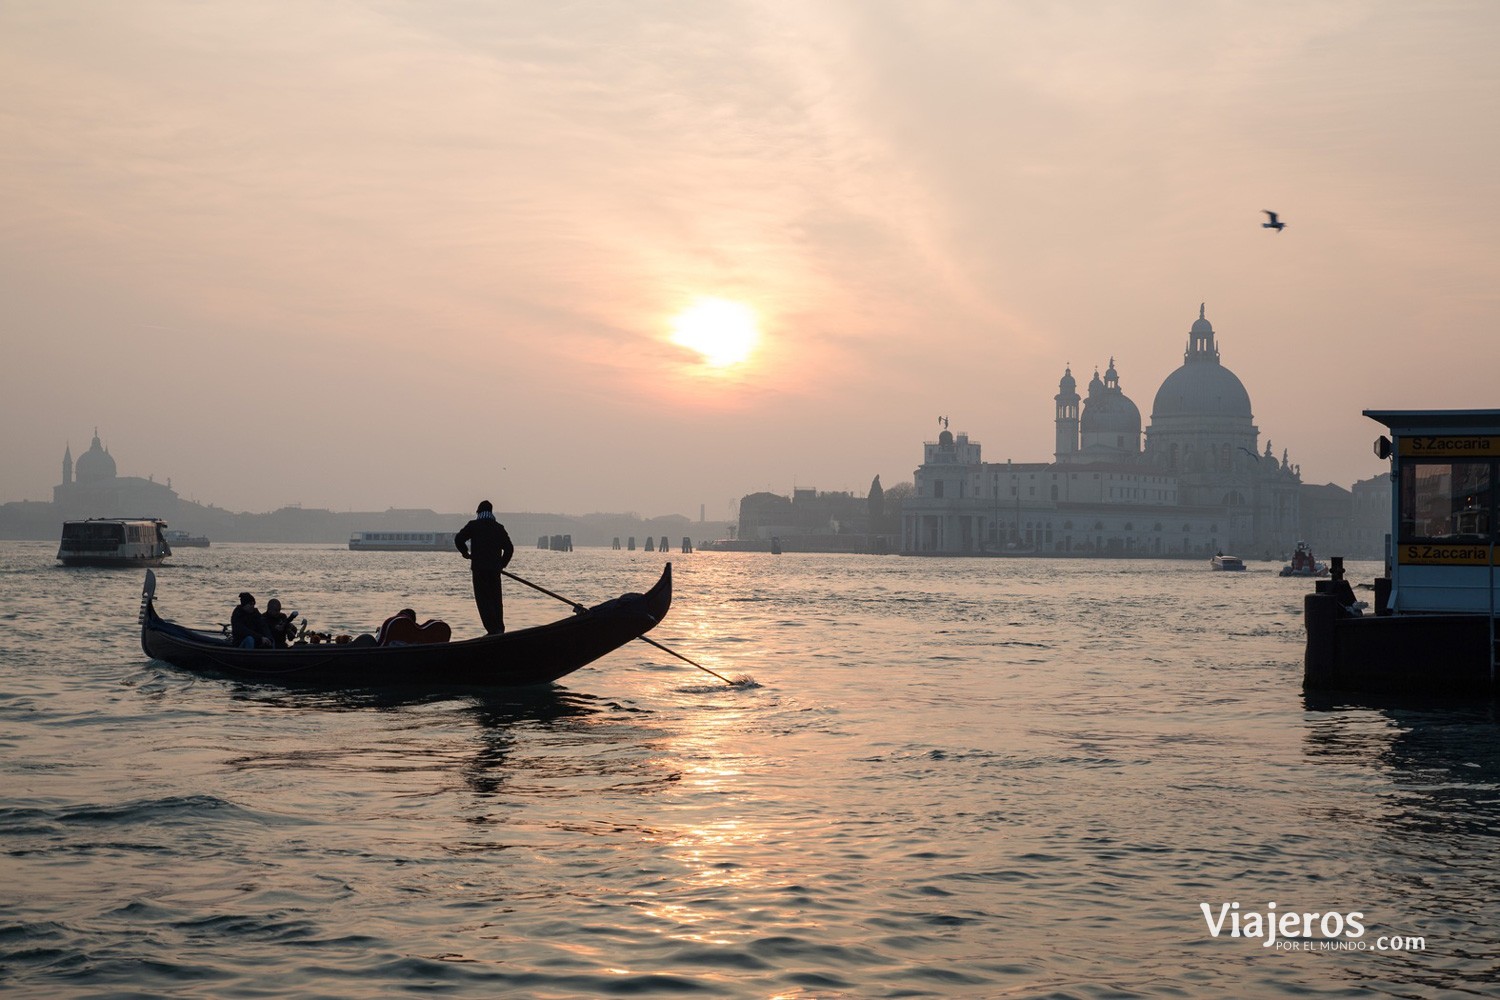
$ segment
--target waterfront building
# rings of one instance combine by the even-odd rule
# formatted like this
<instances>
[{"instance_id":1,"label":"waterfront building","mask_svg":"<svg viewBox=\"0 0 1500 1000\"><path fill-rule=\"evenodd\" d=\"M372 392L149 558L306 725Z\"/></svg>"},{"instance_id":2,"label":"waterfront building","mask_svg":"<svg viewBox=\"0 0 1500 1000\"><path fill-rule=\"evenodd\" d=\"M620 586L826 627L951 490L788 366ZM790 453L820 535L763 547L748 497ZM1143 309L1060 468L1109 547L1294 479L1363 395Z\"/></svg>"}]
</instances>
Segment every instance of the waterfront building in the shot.
<instances>
[{"instance_id":1,"label":"waterfront building","mask_svg":"<svg viewBox=\"0 0 1500 1000\"><path fill-rule=\"evenodd\" d=\"M849 491L822 492L812 488L796 488L790 497L767 492L746 495L739 503L738 541L731 543L712 543L718 547L748 550L771 550L773 541L787 551L812 551L831 552L884 550L884 542L876 542L872 536L874 496L860 497Z\"/></svg>"},{"instance_id":2,"label":"waterfront building","mask_svg":"<svg viewBox=\"0 0 1500 1000\"><path fill-rule=\"evenodd\" d=\"M1392 486L1390 473L1383 473L1354 483L1351 490L1351 535L1349 555L1354 558L1369 559L1386 558L1388 554L1386 541L1390 530L1390 513L1392 506ZM1327 549L1333 555L1335 550Z\"/></svg>"},{"instance_id":3,"label":"waterfront building","mask_svg":"<svg viewBox=\"0 0 1500 1000\"><path fill-rule=\"evenodd\" d=\"M1096 370L1082 398L1069 365L1059 382L1055 402L1055 442L1053 462L985 462L979 442L944 428L936 442L924 443L923 463L914 473L915 493L903 506L901 551L916 554L1006 554L1211 557L1217 551L1269 558L1290 551L1299 536L1301 477L1285 450L1278 460L1268 440L1262 452L1248 394L1239 378L1222 363L1213 328L1202 307L1191 327L1182 364L1165 379L1155 396L1149 425L1143 431L1140 410L1124 392L1114 357L1102 376Z\"/></svg>"},{"instance_id":4,"label":"waterfront building","mask_svg":"<svg viewBox=\"0 0 1500 1000\"><path fill-rule=\"evenodd\" d=\"M1307 540L1316 540L1316 556L1320 559L1326 555L1338 554L1350 557L1355 555L1355 523L1351 515L1353 508L1353 495L1351 491L1335 484L1330 483L1321 485L1303 484L1299 500L1300 534Z\"/></svg>"}]
</instances>

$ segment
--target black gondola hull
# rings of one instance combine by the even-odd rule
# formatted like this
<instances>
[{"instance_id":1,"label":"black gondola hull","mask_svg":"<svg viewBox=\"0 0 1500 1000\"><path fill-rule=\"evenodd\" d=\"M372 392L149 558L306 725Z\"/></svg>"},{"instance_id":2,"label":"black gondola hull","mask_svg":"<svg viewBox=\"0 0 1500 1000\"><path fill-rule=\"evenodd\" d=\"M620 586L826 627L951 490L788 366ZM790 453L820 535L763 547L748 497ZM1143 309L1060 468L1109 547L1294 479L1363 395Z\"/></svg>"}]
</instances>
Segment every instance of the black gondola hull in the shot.
<instances>
[{"instance_id":1,"label":"black gondola hull","mask_svg":"<svg viewBox=\"0 0 1500 1000\"><path fill-rule=\"evenodd\" d=\"M233 647L215 636L189 629L158 616L154 606L154 580L149 573L141 611L141 642L145 655L183 669L232 677L299 686L375 688L514 687L550 683L644 635L666 615L673 597L670 563L657 583L645 594L628 594L550 624L450 643L377 647L348 644L299 645L283 649L246 649Z\"/></svg>"}]
</instances>

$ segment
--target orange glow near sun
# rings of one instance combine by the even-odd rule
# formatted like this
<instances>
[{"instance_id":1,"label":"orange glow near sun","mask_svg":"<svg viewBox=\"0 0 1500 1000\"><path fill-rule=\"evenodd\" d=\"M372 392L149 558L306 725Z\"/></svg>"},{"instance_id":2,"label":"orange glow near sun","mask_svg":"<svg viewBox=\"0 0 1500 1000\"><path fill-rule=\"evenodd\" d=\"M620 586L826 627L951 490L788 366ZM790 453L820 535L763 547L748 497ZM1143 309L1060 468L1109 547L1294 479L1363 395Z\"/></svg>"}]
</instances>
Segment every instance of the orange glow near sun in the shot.
<instances>
[{"instance_id":1,"label":"orange glow near sun","mask_svg":"<svg viewBox=\"0 0 1500 1000\"><path fill-rule=\"evenodd\" d=\"M705 365L718 370L745 362L753 352L759 340L755 312L743 304L716 298L705 298L697 301L673 320L671 341L698 353Z\"/></svg>"}]
</instances>

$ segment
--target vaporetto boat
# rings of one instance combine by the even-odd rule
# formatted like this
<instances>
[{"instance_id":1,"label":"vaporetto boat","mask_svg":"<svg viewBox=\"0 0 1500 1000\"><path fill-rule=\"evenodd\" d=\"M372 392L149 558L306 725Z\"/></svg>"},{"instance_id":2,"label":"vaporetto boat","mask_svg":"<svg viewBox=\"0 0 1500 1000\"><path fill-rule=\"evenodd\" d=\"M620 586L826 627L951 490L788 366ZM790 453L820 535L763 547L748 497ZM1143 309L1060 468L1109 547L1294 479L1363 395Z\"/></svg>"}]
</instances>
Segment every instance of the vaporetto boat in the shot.
<instances>
[{"instance_id":1,"label":"vaporetto boat","mask_svg":"<svg viewBox=\"0 0 1500 1000\"><path fill-rule=\"evenodd\" d=\"M353 533L348 544L349 550L360 551L437 551L452 552L457 550L454 541L455 533L451 531L403 532L377 531L362 531Z\"/></svg>"},{"instance_id":2,"label":"vaporetto boat","mask_svg":"<svg viewBox=\"0 0 1500 1000\"><path fill-rule=\"evenodd\" d=\"M203 548L210 547L211 543L209 537L202 535L194 535L184 530L166 530L165 538L169 545L176 547L199 547Z\"/></svg>"},{"instance_id":3,"label":"vaporetto boat","mask_svg":"<svg viewBox=\"0 0 1500 1000\"><path fill-rule=\"evenodd\" d=\"M92 518L64 522L57 558L64 566L129 567L158 566L172 551L165 536L166 522L157 518Z\"/></svg>"}]
</instances>

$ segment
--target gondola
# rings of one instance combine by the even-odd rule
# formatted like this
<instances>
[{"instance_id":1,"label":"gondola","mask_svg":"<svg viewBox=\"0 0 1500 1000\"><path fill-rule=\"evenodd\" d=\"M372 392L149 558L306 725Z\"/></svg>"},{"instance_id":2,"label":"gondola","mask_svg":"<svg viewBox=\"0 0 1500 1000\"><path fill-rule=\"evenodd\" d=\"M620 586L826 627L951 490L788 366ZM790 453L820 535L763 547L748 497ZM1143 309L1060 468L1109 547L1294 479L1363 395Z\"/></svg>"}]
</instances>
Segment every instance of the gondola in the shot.
<instances>
[{"instance_id":1,"label":"gondola","mask_svg":"<svg viewBox=\"0 0 1500 1000\"><path fill-rule=\"evenodd\" d=\"M147 570L140 611L141 643L146 655L184 669L244 679L303 686L376 688L395 687L517 687L550 683L641 637L665 617L672 599L671 563L667 564L658 582L644 594L629 593L551 623L510 632L445 643L378 646L350 644L295 645L280 649L247 649L230 646L221 632L188 628L161 617L155 609L155 573Z\"/></svg>"}]
</instances>

